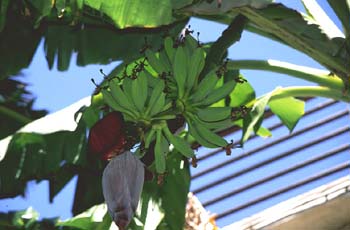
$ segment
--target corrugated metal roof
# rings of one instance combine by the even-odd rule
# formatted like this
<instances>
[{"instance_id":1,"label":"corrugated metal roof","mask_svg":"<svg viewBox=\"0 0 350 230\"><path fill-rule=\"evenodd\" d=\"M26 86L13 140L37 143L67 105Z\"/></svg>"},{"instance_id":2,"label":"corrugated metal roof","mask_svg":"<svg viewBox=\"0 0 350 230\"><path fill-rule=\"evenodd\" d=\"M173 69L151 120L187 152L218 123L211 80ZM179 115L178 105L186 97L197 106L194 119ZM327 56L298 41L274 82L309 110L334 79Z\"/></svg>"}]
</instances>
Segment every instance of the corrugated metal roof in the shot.
<instances>
[{"instance_id":1,"label":"corrugated metal roof","mask_svg":"<svg viewBox=\"0 0 350 230\"><path fill-rule=\"evenodd\" d=\"M192 168L192 181L191 190L199 199L207 210L217 215L217 224L222 227L249 216L273 205L343 176L349 174L350 163L349 152L350 148L349 133L349 109L347 104L339 102L317 98L308 100L306 104L306 112L293 132L289 133L286 127L282 125L278 118L268 112L263 125L272 131L273 137L266 139L254 136L246 143L243 149L233 150L232 155L228 157L221 149L213 150L200 148L198 152L198 168ZM232 129L227 132L227 139L239 140L242 131Z\"/></svg>"}]
</instances>

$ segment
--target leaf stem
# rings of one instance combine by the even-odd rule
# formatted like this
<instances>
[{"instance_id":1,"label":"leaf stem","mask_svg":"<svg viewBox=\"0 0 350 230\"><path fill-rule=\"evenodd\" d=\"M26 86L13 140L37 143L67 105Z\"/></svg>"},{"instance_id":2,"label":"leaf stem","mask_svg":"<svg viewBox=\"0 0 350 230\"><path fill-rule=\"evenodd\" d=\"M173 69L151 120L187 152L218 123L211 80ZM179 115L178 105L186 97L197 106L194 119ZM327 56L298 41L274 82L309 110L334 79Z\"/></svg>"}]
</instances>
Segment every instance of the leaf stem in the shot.
<instances>
[{"instance_id":1,"label":"leaf stem","mask_svg":"<svg viewBox=\"0 0 350 230\"><path fill-rule=\"evenodd\" d=\"M0 106L0 114L3 114L23 124L23 125L28 123L32 121L31 119L19 113L4 106Z\"/></svg>"},{"instance_id":2,"label":"leaf stem","mask_svg":"<svg viewBox=\"0 0 350 230\"><path fill-rule=\"evenodd\" d=\"M292 87L288 87L277 89L275 93L272 95L271 100L288 97L324 97L329 98L340 101L349 102L350 102L350 96L348 95L344 95L341 91L337 91L333 89L327 87L319 86L294 86Z\"/></svg>"},{"instance_id":3,"label":"leaf stem","mask_svg":"<svg viewBox=\"0 0 350 230\"><path fill-rule=\"evenodd\" d=\"M344 87L343 81L339 78L335 76L329 76L329 72L322 70L303 66L291 64L292 63L283 62L275 60L238 60L236 61L229 61L227 65L227 69L239 69L260 70L269 71L288 75L308 81L316 83L322 86L324 86L342 91Z\"/></svg>"}]
</instances>

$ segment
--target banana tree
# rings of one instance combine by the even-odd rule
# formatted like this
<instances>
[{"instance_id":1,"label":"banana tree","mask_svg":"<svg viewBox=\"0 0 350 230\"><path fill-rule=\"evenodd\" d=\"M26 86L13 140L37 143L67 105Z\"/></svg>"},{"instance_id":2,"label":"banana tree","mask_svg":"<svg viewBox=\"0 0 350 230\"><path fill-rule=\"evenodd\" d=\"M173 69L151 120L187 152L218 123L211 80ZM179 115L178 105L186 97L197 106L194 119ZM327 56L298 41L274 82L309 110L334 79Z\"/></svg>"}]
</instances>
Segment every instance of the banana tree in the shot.
<instances>
[{"instance_id":1,"label":"banana tree","mask_svg":"<svg viewBox=\"0 0 350 230\"><path fill-rule=\"evenodd\" d=\"M343 26L343 30L338 29L315 0L303 0L307 15L269 0L253 1L176 0L156 1L152 0L142 1L107 0L91 1L14 1L4 0L0 6L0 53L0 74L2 82L29 65L39 41L44 39L46 60L51 69L57 58L57 69L68 70L71 56L77 52L77 64L82 66L94 63L106 64L118 60L122 62L97 85L94 94L60 111L36 120L20 113L18 108L1 101L0 114L16 124L16 128L1 130L0 152L1 198L23 196L28 180L49 180L51 201L74 176L79 175L73 206L74 217L65 221L58 219L45 219L38 221L38 213L30 209L14 213L1 214L0 225L16 229L44 227L51 229L112 229L114 218L109 216L110 206L103 205L102 176L109 159L116 159L131 148L135 157L143 162L146 171L140 170L145 174L150 173L155 178L144 182L140 200L135 195L138 206L132 209L134 216L128 229L183 229L185 217L185 208L190 181L189 162L196 167L195 147L199 145L209 148L223 148L229 155L233 148L242 146L252 133L264 136L272 135L262 125L265 110L268 106L281 120L291 132L304 112L304 97L324 97L349 102L350 50L350 4L348 0L328 1ZM226 58L227 49L239 41L244 30L272 39L304 53L325 67L324 71L274 60L230 60ZM260 70L281 73L312 82L316 86L279 87L267 94L256 97L254 89L239 71L246 69ZM227 25L221 36L211 43L202 43L196 39L195 32L185 26L191 16L222 23ZM239 146L225 140L219 133L234 126L241 127L243 131ZM9 98L1 92L4 99Z\"/></svg>"}]
</instances>

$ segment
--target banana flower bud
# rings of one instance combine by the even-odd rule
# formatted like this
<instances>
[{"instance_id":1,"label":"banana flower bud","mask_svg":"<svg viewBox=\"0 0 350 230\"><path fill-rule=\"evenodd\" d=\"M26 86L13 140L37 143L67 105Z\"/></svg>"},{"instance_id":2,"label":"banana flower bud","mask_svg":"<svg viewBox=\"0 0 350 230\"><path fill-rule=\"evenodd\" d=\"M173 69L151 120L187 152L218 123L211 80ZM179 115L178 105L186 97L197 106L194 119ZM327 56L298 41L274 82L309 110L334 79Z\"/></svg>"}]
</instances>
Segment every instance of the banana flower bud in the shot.
<instances>
[{"instance_id":1,"label":"banana flower bud","mask_svg":"<svg viewBox=\"0 0 350 230\"><path fill-rule=\"evenodd\" d=\"M104 171L102 181L103 194L108 207L108 211L112 219L119 228L121 230L125 230L132 219L137 207L140 197L144 181L144 165L138 158L129 151L125 151L125 152L111 159Z\"/></svg>"}]
</instances>

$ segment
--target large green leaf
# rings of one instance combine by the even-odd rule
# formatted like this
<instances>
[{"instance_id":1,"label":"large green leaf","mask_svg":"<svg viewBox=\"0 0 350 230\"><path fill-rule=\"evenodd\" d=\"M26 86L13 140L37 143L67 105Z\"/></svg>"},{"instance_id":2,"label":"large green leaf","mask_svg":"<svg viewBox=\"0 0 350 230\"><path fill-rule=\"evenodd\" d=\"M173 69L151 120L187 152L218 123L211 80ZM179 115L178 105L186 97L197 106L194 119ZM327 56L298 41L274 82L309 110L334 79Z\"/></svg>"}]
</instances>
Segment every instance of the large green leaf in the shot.
<instances>
[{"instance_id":1,"label":"large green leaf","mask_svg":"<svg viewBox=\"0 0 350 230\"><path fill-rule=\"evenodd\" d=\"M62 173L61 166L68 165L86 165L86 130L84 122L80 122L78 126L74 118L74 113L83 105L88 105L91 97L88 97L67 108L32 122L28 124L18 131L14 136L10 136L0 141L0 174L2 185L0 197L12 197L18 195L24 194L26 182L34 179L38 180L47 179L51 181L50 195L56 195L64 185L73 175ZM63 177L56 177L61 174Z\"/></svg>"},{"instance_id":2,"label":"large green leaf","mask_svg":"<svg viewBox=\"0 0 350 230\"><path fill-rule=\"evenodd\" d=\"M308 55L338 75L347 85L350 72L350 53L349 49L344 49L345 39L338 37L332 39L327 37L322 31L317 23L313 20L306 17L302 14L295 10L288 8L281 4L272 4L266 5L267 1L261 1L259 8L250 1L227 1L228 3L223 2L222 7L218 8L215 1L210 4L205 1L198 3L180 10L185 14L193 14L213 20L223 21L228 24L238 14L242 14L247 17L254 26L249 28L253 28L255 32L282 42ZM347 15L344 11L341 15ZM348 16L343 16L345 20ZM349 24L349 20L344 22Z\"/></svg>"},{"instance_id":3,"label":"large green leaf","mask_svg":"<svg viewBox=\"0 0 350 230\"><path fill-rule=\"evenodd\" d=\"M43 135L32 133L21 133L15 134L10 143L5 157L0 163L0 175L2 183L2 187L0 195L1 198L8 197L12 197L18 195L23 195L27 181L35 179L38 180L51 178L56 181L60 178L55 177L55 173L59 171L62 164L82 164L84 161L86 151L85 150L86 141L85 128L80 126L77 131L73 132L65 131L56 132L51 134Z\"/></svg>"},{"instance_id":4,"label":"large green leaf","mask_svg":"<svg viewBox=\"0 0 350 230\"><path fill-rule=\"evenodd\" d=\"M347 38L349 39L350 35L350 4L349 0L336 0L338 1L331 0L327 0L327 1L333 9L337 15L341 22L345 32Z\"/></svg>"},{"instance_id":5,"label":"large green leaf","mask_svg":"<svg viewBox=\"0 0 350 230\"><path fill-rule=\"evenodd\" d=\"M45 36L45 48L47 60L51 68L56 57L59 71L68 69L71 57L73 53L77 52L77 64L83 66L94 63L105 64L118 60L124 60L128 63L141 55L139 51L144 45L144 38L147 37L148 44L154 47L160 47L160 45L162 40L161 35L165 32L161 30L157 31L140 30L135 32L126 33L122 31L115 31L104 28L100 28L87 25L78 29L74 27L64 26L50 26L47 30ZM170 32L175 34L181 29L184 24L184 22L177 25Z\"/></svg>"},{"instance_id":6,"label":"large green leaf","mask_svg":"<svg viewBox=\"0 0 350 230\"><path fill-rule=\"evenodd\" d=\"M220 0L221 4L219 8L218 6L218 2L220 1L195 1L193 2L195 3L189 6L185 7L179 11L183 13L193 14L202 16L205 15L223 15L228 14L236 16L238 14L232 14L232 9L241 7L246 6L250 6L254 8L263 8L267 6L269 4L273 2L273 0L241 0L239 1L221 1Z\"/></svg>"},{"instance_id":7,"label":"large green leaf","mask_svg":"<svg viewBox=\"0 0 350 230\"><path fill-rule=\"evenodd\" d=\"M302 1L307 12L310 17L318 24L320 28L329 38L340 37L344 37L344 35L334 23L328 16L324 10L319 6L316 0L302 0Z\"/></svg>"},{"instance_id":8,"label":"large green leaf","mask_svg":"<svg viewBox=\"0 0 350 230\"><path fill-rule=\"evenodd\" d=\"M272 4L265 8L261 9L257 9L249 7L243 7L236 10L242 14L264 31L277 37L290 46L305 53L329 69L333 71L345 80L350 73L350 54L348 50L343 48L345 42L344 38L337 38L331 39L326 36L315 22L304 17L298 12L292 9L290 9L281 4Z\"/></svg>"},{"instance_id":9,"label":"large green leaf","mask_svg":"<svg viewBox=\"0 0 350 230\"><path fill-rule=\"evenodd\" d=\"M96 10L100 11L100 13L108 17L113 22L116 27L121 29L129 27L156 27L169 24L172 22L172 4L170 0L158 1L154 0L134 1L118 0L85 0L84 4Z\"/></svg>"},{"instance_id":10,"label":"large green leaf","mask_svg":"<svg viewBox=\"0 0 350 230\"><path fill-rule=\"evenodd\" d=\"M67 70L73 53L78 53L77 65L85 65L93 63L106 64L118 60L130 61L141 55L139 51L144 45L144 38L147 37L148 43L155 48L160 47L162 35L168 32L173 35L178 34L186 22L186 18L181 17L182 21L176 21L172 17L172 3L167 1L140 1L84 1L84 6L77 2L39 0L41 1L28 1L28 8L17 2L13 2L7 13L7 22L4 27L0 41L0 77L4 78L11 74L15 74L23 68L28 66L43 34L45 38L45 52L50 69L56 58L58 70ZM133 29L119 30L104 19L110 12L117 24L122 26L118 28L133 27ZM101 12L97 11L97 16L89 14L94 6L101 8ZM3 1L0 10L5 13L7 6L7 1ZM179 3L174 3L174 8L187 4L186 0ZM23 17L20 11L24 11L34 19ZM163 25L165 27L154 28ZM4 17L1 12L0 16ZM37 30L35 26L39 26Z\"/></svg>"},{"instance_id":11,"label":"large green leaf","mask_svg":"<svg viewBox=\"0 0 350 230\"><path fill-rule=\"evenodd\" d=\"M16 11L15 13L8 13L7 22L4 28L1 32L0 41L0 80L16 74L23 68L27 67L30 63L37 47L40 41L42 35L42 31L33 29L31 24L29 20L26 19Z\"/></svg>"},{"instance_id":12,"label":"large green leaf","mask_svg":"<svg viewBox=\"0 0 350 230\"><path fill-rule=\"evenodd\" d=\"M278 116L283 123L283 124L287 126L290 132L292 132L297 123L304 113L305 103L304 101L296 99L292 97L285 97L287 98L272 99L270 100L269 105L272 112Z\"/></svg>"}]
</instances>

